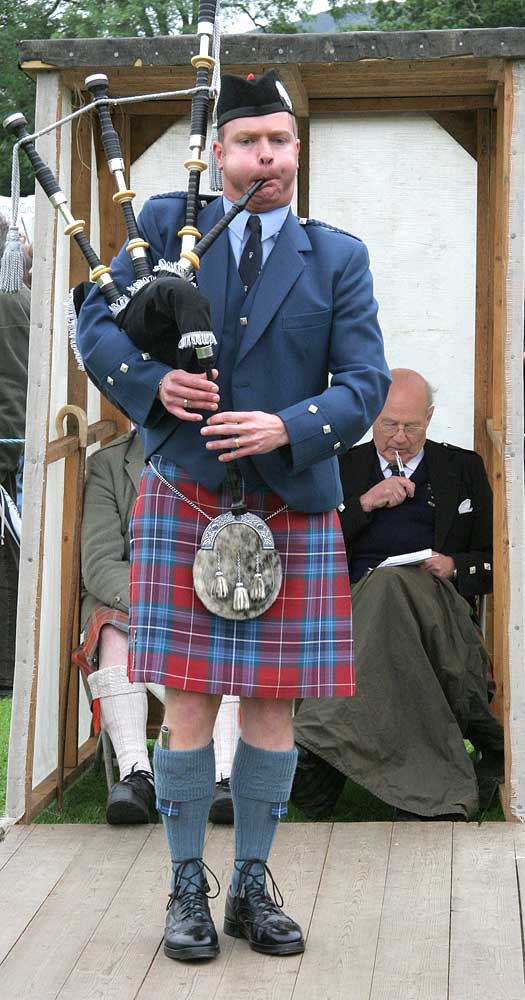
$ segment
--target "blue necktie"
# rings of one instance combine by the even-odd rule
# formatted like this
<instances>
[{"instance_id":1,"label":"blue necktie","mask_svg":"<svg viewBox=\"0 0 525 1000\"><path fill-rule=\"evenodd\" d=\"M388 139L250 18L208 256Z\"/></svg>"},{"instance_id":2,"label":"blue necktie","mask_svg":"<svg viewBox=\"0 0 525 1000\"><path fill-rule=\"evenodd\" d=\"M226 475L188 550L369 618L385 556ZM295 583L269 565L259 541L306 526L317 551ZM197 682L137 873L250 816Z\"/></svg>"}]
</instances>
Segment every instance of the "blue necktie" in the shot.
<instances>
[{"instance_id":1,"label":"blue necktie","mask_svg":"<svg viewBox=\"0 0 525 1000\"><path fill-rule=\"evenodd\" d=\"M262 264L261 221L259 216L255 215L251 215L248 219L246 225L250 232L249 238L245 246L241 256L238 269L240 277L244 286L245 293L249 293L248 292L256 280L261 270Z\"/></svg>"}]
</instances>

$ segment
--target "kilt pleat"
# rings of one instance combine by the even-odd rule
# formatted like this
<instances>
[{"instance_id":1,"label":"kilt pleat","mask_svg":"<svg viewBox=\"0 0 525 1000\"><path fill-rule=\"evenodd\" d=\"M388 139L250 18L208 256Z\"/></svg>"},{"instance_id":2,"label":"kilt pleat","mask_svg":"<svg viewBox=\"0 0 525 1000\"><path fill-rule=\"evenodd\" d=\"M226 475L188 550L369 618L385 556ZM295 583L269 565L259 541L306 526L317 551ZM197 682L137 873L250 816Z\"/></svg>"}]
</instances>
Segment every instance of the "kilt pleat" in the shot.
<instances>
[{"instance_id":1,"label":"kilt pleat","mask_svg":"<svg viewBox=\"0 0 525 1000\"><path fill-rule=\"evenodd\" d=\"M130 523L131 555L130 680L155 682L183 690L267 698L299 698L353 695L354 673L350 592L345 547L337 515L334 511L312 515L286 509L269 522L283 566L283 584L277 600L262 616L245 621L229 621L207 611L193 588L192 566L207 519L176 495L146 465ZM157 455L153 461L165 479L213 518L230 509L230 497L226 487L214 494L191 480L183 470ZM248 509L264 519L283 505L281 499L273 492L255 491L247 496Z\"/></svg>"}]
</instances>

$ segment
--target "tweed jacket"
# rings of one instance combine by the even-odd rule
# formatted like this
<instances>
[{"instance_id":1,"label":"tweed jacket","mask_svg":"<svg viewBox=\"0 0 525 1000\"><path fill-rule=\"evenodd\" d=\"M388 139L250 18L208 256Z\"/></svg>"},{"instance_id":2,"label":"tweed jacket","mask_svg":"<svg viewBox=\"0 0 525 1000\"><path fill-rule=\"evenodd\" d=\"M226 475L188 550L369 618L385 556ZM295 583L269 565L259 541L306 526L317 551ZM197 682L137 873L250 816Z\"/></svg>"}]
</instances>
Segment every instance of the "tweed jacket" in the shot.
<instances>
[{"instance_id":1,"label":"tweed jacket","mask_svg":"<svg viewBox=\"0 0 525 1000\"><path fill-rule=\"evenodd\" d=\"M425 446L425 458L435 503L434 550L454 558L457 571L456 588L465 597L488 593L492 590L492 493L482 459L476 452L445 444L440 444L427 439ZM349 563L351 561L352 541L370 522L374 515L363 513L359 498L367 490L376 455L375 444L371 441L354 448L340 459L341 476L343 485L345 509L340 516Z\"/></svg>"},{"instance_id":2,"label":"tweed jacket","mask_svg":"<svg viewBox=\"0 0 525 1000\"><path fill-rule=\"evenodd\" d=\"M83 630L96 604L100 602L109 607L125 612L129 612L130 543L128 525L138 489L143 465L143 446L138 433L132 431L88 457L81 542L82 581L81 626Z\"/></svg>"},{"instance_id":3,"label":"tweed jacket","mask_svg":"<svg viewBox=\"0 0 525 1000\"><path fill-rule=\"evenodd\" d=\"M290 444L252 459L261 478L293 508L311 513L333 509L342 499L337 457L359 439L383 407L390 379L384 355L366 248L358 238L312 220L299 220L290 212L281 230L250 301L248 315L239 316L239 342L230 387L235 411L260 410L278 414L285 423ZM166 412L157 397L158 384L169 368L144 355L111 320L105 303L97 287L83 303L78 322L78 342L88 374L102 392L144 429L145 457L158 451L176 462L177 440L194 437L196 478L205 485L213 455L206 450L197 424L180 421ZM161 258L177 261L181 243L176 234L184 222L185 196L176 193L149 199L139 217L140 230L149 243L154 264ZM218 342L219 364L227 291L225 278L230 250L226 230L203 258L196 280L211 304L213 330ZM129 256L123 249L112 264L113 277L121 289L133 282ZM222 199L214 199L201 210L198 221L200 231L205 234L223 214Z\"/></svg>"}]
</instances>

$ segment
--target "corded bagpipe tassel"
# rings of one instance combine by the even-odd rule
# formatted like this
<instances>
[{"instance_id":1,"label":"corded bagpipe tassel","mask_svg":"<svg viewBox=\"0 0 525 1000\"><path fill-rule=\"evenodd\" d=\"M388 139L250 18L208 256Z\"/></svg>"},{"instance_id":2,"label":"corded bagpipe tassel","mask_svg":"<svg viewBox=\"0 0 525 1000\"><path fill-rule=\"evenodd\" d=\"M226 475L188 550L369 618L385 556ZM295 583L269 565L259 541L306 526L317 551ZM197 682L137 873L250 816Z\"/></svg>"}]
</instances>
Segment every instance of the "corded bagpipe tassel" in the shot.
<instances>
[{"instance_id":1,"label":"corded bagpipe tassel","mask_svg":"<svg viewBox=\"0 0 525 1000\"><path fill-rule=\"evenodd\" d=\"M237 582L234 589L233 600L233 611L239 611L248 610L250 607L250 601L248 592L241 578L241 566L240 553L237 553Z\"/></svg>"},{"instance_id":2,"label":"corded bagpipe tassel","mask_svg":"<svg viewBox=\"0 0 525 1000\"><path fill-rule=\"evenodd\" d=\"M258 602L264 600L266 596L266 590L263 577L260 571L260 557L257 553L256 560L256 571L252 580L249 593L250 597L254 602Z\"/></svg>"}]
</instances>

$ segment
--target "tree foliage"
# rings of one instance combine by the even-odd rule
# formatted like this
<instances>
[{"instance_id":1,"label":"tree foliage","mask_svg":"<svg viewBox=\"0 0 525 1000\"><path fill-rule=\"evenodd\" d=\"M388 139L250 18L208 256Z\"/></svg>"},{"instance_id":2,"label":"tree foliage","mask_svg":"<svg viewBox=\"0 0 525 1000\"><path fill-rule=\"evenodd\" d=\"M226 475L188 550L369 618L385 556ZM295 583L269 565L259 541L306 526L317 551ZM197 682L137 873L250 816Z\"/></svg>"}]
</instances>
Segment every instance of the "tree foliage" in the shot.
<instances>
[{"instance_id":1,"label":"tree foliage","mask_svg":"<svg viewBox=\"0 0 525 1000\"><path fill-rule=\"evenodd\" d=\"M401 3L396 0L378 0L373 9L374 27L380 30L417 30L513 27L525 26L525 0L405 0Z\"/></svg>"}]
</instances>

